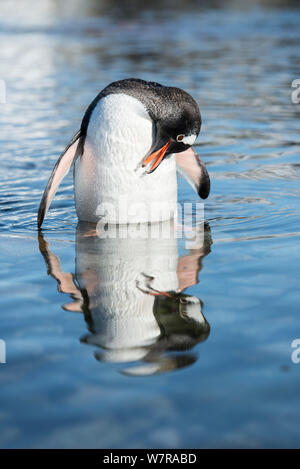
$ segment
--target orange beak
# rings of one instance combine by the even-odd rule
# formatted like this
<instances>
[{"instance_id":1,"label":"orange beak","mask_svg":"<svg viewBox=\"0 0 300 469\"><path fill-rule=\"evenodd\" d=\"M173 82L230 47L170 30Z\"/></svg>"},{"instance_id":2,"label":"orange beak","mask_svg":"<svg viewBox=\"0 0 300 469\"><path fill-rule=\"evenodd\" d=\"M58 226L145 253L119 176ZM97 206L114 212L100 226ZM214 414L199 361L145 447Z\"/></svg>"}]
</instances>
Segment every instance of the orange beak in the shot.
<instances>
[{"instance_id":1,"label":"orange beak","mask_svg":"<svg viewBox=\"0 0 300 469\"><path fill-rule=\"evenodd\" d=\"M143 167L147 166L151 163L153 162L152 166L151 167L147 172L149 174L153 172L158 166L161 162L167 150L171 143L171 138L163 147L156 151L152 153L143 161L142 166Z\"/></svg>"}]
</instances>

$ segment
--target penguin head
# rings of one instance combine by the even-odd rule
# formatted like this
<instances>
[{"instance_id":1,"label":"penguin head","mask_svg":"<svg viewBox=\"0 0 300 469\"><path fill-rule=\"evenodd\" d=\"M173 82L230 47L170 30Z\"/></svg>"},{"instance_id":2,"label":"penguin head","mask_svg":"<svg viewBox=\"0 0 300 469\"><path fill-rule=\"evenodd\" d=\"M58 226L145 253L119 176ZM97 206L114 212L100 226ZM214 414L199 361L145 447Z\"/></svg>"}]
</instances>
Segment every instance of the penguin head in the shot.
<instances>
[{"instance_id":1,"label":"penguin head","mask_svg":"<svg viewBox=\"0 0 300 469\"><path fill-rule=\"evenodd\" d=\"M184 151L193 145L200 132L201 126L201 114L197 103L189 94L179 88L167 87L162 87L161 92L164 98L155 103L150 113L155 125L155 136L153 145L143 162L143 167L152 163L152 167L148 170L148 174L154 171L165 157L174 153L179 153Z\"/></svg>"}]
</instances>

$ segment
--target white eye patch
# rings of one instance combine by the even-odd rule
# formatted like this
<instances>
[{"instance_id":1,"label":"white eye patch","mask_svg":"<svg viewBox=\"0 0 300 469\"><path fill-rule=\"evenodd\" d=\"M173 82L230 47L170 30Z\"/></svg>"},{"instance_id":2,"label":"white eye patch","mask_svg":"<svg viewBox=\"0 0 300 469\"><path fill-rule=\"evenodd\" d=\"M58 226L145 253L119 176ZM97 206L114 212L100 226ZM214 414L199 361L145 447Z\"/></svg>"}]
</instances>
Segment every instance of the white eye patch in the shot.
<instances>
[{"instance_id":1,"label":"white eye patch","mask_svg":"<svg viewBox=\"0 0 300 469\"><path fill-rule=\"evenodd\" d=\"M193 145L194 141L195 142L197 135L193 134L193 135L186 136L181 140L181 144L182 143L189 145Z\"/></svg>"}]
</instances>

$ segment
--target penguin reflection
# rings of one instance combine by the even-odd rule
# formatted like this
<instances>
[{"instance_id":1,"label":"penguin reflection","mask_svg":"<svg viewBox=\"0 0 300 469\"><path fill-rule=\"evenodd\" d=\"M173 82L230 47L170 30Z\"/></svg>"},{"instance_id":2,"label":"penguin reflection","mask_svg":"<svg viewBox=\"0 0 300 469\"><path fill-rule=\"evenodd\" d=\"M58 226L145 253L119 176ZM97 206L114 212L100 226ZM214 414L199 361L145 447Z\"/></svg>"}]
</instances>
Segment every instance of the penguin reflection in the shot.
<instances>
[{"instance_id":1,"label":"penguin reflection","mask_svg":"<svg viewBox=\"0 0 300 469\"><path fill-rule=\"evenodd\" d=\"M61 269L59 258L52 253L42 234L39 234L39 247L47 265L48 273L57 280L59 292L71 294L73 301L63 306L65 310L83 313L89 332L81 341L101 348L95 354L96 359L103 362L135 363L120 372L127 375L148 375L173 370L190 365L197 360L196 354L189 352L195 345L207 339L211 328L202 313L203 304L200 299L183 293L184 289L198 283L198 275L202 267L202 259L210 252L211 240L209 226L196 232L192 247L185 256L178 257L178 241L174 235L165 240L160 237L155 239L149 235L142 239L122 238L122 234L113 240L107 233L105 239L100 239L93 224L80 222L77 227L76 238L76 274L64 273Z\"/></svg>"}]
</instances>

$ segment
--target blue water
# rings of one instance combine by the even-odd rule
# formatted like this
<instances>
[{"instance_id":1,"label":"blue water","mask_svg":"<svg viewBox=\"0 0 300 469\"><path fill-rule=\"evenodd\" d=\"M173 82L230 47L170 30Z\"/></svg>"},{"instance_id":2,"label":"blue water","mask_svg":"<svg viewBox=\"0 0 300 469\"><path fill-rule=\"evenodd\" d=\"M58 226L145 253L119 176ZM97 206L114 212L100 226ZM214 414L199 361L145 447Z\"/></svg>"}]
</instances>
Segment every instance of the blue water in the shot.
<instances>
[{"instance_id":1,"label":"blue water","mask_svg":"<svg viewBox=\"0 0 300 469\"><path fill-rule=\"evenodd\" d=\"M0 363L0 445L4 448L128 448L132 447L181 448L223 447L254 448L299 447L300 403L300 366L291 360L291 342L300 336L299 306L300 216L300 134L299 130L300 104L291 103L291 82L300 76L300 10L254 3L250 9L226 2L219 8L197 7L197 3L181 2L175 7L148 4L123 11L119 2L72 2L72 6L55 0L22 2L1 1L0 36L0 79L6 83L6 103L0 104L0 202L1 290L0 337L6 343L6 363ZM61 185L38 240L35 218L41 194L58 155L79 126L83 111L99 90L112 80L133 76L186 88L199 103L204 123L196 147L211 174L211 194L205 203L205 234L202 245L188 251L183 240L178 240L178 255L173 244L134 247L125 241L120 245L82 236L86 229L76 225L71 174ZM136 310L129 297L120 327L124 328L125 345L116 344L114 328L100 313L110 295L125 294L126 280L118 285L114 276L110 293L98 288L98 270L108 265L113 276L136 263L159 263L170 250L170 258L186 267L190 274L183 278L184 293L195 298L204 318L200 325L178 314L180 297L153 297L155 304L151 327L160 325L160 337L145 346L142 335L152 331L143 325L132 335ZM54 263L60 273L75 273L77 285L84 282L85 298L70 297L51 275ZM179 201L198 201L187 183L179 179Z\"/></svg>"}]
</instances>

